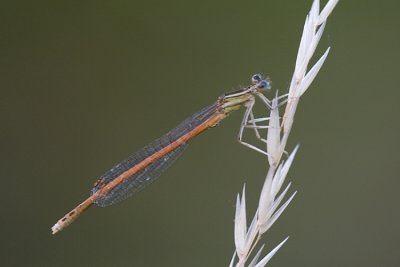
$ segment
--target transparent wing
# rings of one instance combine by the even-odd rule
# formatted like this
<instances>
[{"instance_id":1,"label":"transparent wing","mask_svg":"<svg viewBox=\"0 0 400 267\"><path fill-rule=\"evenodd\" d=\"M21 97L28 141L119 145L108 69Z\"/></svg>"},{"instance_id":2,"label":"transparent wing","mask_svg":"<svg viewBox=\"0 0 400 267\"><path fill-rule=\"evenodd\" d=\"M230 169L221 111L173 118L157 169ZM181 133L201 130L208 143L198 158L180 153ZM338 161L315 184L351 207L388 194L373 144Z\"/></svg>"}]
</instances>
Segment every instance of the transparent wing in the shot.
<instances>
[{"instance_id":1,"label":"transparent wing","mask_svg":"<svg viewBox=\"0 0 400 267\"><path fill-rule=\"evenodd\" d=\"M169 132L164 135L130 156L126 159L101 176L95 184L91 191L92 195L117 178L124 173L162 149L177 141L178 139L187 134L199 125L205 121L216 112L217 104L213 104L203 109L189 117ZM156 179L165 170L181 155L188 143L185 143L142 169L121 182L105 194L97 198L94 202L97 205L103 207L111 205L127 198L139 191Z\"/></svg>"},{"instance_id":2,"label":"transparent wing","mask_svg":"<svg viewBox=\"0 0 400 267\"><path fill-rule=\"evenodd\" d=\"M169 168L182 153L187 146L187 144L185 144L167 154L163 157L149 165L145 168L137 173L133 175L117 186L105 195L98 198L94 203L101 207L105 207L119 202L126 199L145 188L148 185L154 181L160 176L162 172ZM118 168L118 165L112 169ZM97 188L93 188L94 190Z\"/></svg>"}]
</instances>

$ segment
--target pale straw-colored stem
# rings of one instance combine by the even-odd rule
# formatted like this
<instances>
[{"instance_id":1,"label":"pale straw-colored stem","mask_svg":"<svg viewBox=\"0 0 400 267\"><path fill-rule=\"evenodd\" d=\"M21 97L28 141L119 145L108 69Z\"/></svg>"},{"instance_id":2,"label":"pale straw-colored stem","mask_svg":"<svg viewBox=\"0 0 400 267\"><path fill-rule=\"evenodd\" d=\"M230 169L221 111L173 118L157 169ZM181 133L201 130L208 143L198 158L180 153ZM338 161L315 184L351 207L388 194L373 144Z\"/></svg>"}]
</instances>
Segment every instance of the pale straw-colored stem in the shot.
<instances>
[{"instance_id":1,"label":"pale straw-colored stem","mask_svg":"<svg viewBox=\"0 0 400 267\"><path fill-rule=\"evenodd\" d=\"M319 0L314 0L310 11L306 18L296 60L295 67L286 99L282 99L278 94L270 101L262 95L258 95L270 113L269 118L254 118L252 110L248 111L251 116L250 120L245 119L244 127L255 129L256 134L259 135L258 129L267 129L266 139L257 135L258 139L266 143L266 151L251 144L247 146L268 157L269 168L260 195L258 208L249 227L247 228L245 193L245 187L241 196L237 196L235 220L235 245L236 249L229 266L244 267L263 235L279 217L294 197L295 191L286 201L282 202L290 188L290 183L282 190L282 186L294 159L298 146L293 149L286 161L281 160L286 151L286 147L289 136L294 123L294 117L301 97L309 87L325 61L330 49L329 47L311 69L308 66L323 33L327 19L339 0L329 0L321 12ZM286 241L287 238L259 261L263 247L262 245L248 266L253 267L263 267ZM280 121L279 108L285 103L285 111ZM268 125L256 125L264 122L268 122Z\"/></svg>"}]
</instances>

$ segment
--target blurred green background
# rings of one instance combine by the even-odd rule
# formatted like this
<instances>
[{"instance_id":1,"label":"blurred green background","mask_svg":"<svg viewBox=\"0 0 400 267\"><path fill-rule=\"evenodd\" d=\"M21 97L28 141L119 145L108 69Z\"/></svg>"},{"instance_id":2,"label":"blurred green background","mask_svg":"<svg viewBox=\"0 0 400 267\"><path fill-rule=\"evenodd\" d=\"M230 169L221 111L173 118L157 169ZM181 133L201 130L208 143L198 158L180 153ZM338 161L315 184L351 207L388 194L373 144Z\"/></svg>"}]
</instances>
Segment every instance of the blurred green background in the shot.
<instances>
[{"instance_id":1,"label":"blurred green background","mask_svg":"<svg viewBox=\"0 0 400 267\"><path fill-rule=\"evenodd\" d=\"M290 81L304 20L312 0L300 1L259 0L255 1L10 1L3 4L0 12L1 168L1 266L227 266L234 250L233 235L234 204L236 195L246 182L249 215L254 213L267 167L266 158L238 144L236 136L243 110L194 140L182 157L154 184L133 198L109 208L92 208L75 223L54 237L49 229L59 218L87 197L96 178L128 155L169 130L188 116L214 101L221 93L248 85L251 74L259 72L271 75L274 89L286 90ZM317 52L317 57L330 45L332 50L318 77L300 103L288 149L300 143L300 150L289 175L293 190L299 191L291 205L264 238L268 251L289 235L290 239L273 259L270 266L399 266L400 218L398 204L399 173L399 64L400 60L399 1L341 1L331 16Z\"/></svg>"}]
</instances>

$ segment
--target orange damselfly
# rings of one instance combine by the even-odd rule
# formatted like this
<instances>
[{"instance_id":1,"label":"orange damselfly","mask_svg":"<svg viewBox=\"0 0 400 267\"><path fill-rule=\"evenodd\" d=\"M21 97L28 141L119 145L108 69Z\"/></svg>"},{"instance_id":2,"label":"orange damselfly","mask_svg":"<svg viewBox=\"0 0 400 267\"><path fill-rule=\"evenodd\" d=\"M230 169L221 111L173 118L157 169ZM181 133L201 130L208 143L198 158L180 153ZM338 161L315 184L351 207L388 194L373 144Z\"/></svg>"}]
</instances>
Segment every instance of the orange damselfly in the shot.
<instances>
[{"instance_id":1,"label":"orange damselfly","mask_svg":"<svg viewBox=\"0 0 400 267\"><path fill-rule=\"evenodd\" d=\"M153 181L165 170L180 156L190 140L209 128L214 127L231 113L243 106L247 107L244 120L247 120L255 101L255 96L260 97L265 104L269 105L269 100L261 93L263 90L270 89L270 82L264 79L258 74L252 76L252 85L242 89L232 92L226 93L219 97L216 102L194 114L185 120L169 132L146 146L123 161L101 176L97 181L91 191L91 196L89 197L59 220L52 228L52 233L54 234L62 230L70 224L87 209L93 204L104 207L111 205L127 198L140 190ZM241 140L244 124L242 123L238 138L240 142L248 146L252 146Z\"/></svg>"}]
</instances>

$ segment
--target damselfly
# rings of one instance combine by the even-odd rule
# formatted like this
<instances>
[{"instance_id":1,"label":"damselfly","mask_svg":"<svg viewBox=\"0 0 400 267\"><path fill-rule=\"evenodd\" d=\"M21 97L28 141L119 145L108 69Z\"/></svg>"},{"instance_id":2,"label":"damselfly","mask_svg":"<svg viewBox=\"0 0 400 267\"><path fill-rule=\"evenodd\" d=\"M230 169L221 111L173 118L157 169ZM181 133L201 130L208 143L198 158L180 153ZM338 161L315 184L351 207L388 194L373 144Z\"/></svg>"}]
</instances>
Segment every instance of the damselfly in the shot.
<instances>
[{"instance_id":1,"label":"damselfly","mask_svg":"<svg viewBox=\"0 0 400 267\"><path fill-rule=\"evenodd\" d=\"M245 145L254 148L253 146L242 141L243 130L249 116L253 117L252 110L255 100L256 95L269 107L270 102L261 92L270 89L271 86L269 80L263 78L258 74L252 76L252 84L245 88L232 92L226 93L219 97L216 102L194 114L185 120L165 135L149 144L123 161L101 176L95 184L91 191L91 196L76 207L57 222L52 228L53 234L57 233L70 224L81 214L93 204L103 207L111 205L125 199L139 191L154 180L178 158L186 147L189 141L204 131L215 126L232 112L243 106L247 107L245 113L239 133L238 140Z\"/></svg>"}]
</instances>

